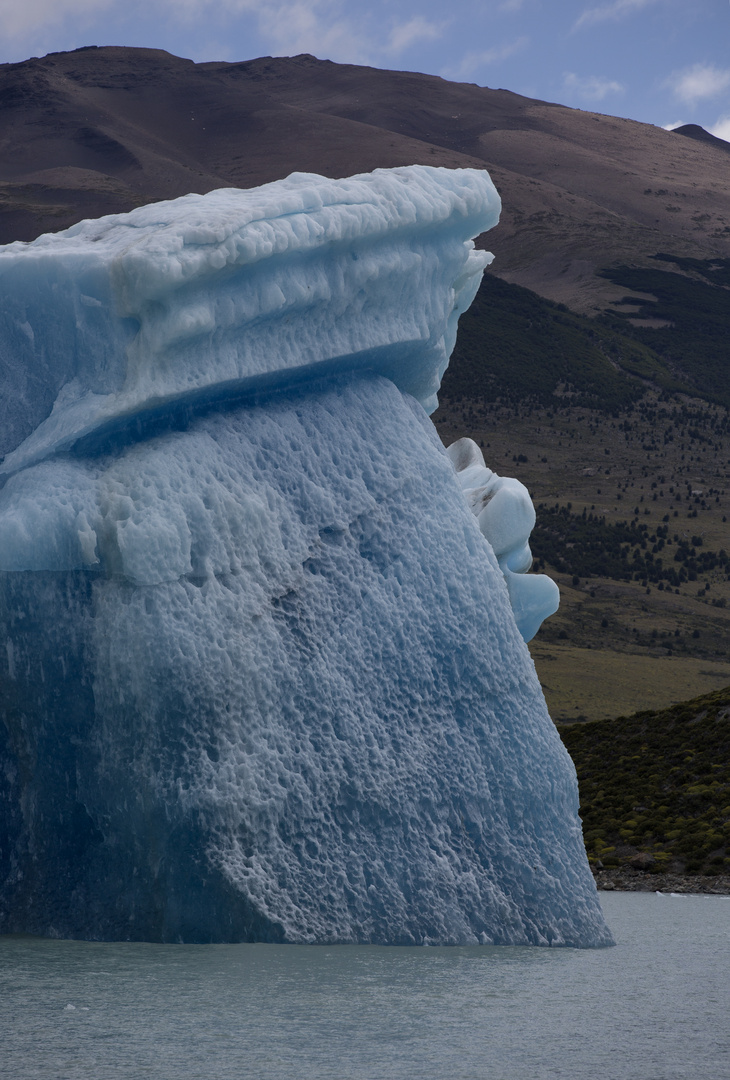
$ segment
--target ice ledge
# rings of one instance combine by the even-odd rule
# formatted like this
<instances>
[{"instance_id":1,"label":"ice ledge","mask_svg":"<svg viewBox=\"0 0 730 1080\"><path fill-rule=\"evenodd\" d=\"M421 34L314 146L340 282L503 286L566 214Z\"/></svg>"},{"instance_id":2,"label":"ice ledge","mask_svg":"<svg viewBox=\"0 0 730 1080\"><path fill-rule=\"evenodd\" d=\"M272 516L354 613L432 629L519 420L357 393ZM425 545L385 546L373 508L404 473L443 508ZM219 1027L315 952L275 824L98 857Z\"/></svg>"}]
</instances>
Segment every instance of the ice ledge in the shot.
<instances>
[{"instance_id":1,"label":"ice ledge","mask_svg":"<svg viewBox=\"0 0 730 1080\"><path fill-rule=\"evenodd\" d=\"M60 451L68 450L97 433L154 421L155 415L231 397L332 371L371 370L386 376L431 412L455 339L458 316L470 305L491 254L474 249L472 238L497 224L500 199L486 171L411 166L336 180L300 173L253 190L226 189L142 207L130 213L81 222L67 231L0 248L0 284L5 298L0 323L0 354L9 357L9 416L0 415L6 436L1 474L9 474ZM43 403L23 388L50 381L53 400Z\"/></svg>"}]
</instances>

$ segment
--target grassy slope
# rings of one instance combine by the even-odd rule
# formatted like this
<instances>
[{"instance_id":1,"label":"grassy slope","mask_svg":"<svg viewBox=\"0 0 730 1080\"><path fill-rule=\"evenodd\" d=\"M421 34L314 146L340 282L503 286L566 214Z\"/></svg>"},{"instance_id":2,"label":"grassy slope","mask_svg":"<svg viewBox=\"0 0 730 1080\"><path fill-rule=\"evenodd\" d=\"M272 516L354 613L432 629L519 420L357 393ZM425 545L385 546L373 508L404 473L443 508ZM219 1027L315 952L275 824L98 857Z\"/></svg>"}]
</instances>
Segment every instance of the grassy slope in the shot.
<instances>
[{"instance_id":1,"label":"grassy slope","mask_svg":"<svg viewBox=\"0 0 730 1080\"><path fill-rule=\"evenodd\" d=\"M730 871L730 687L662 711L645 711L611 720L560 726L560 734L576 765L579 780L584 836L591 863L608 867L636 865L645 870L711 875Z\"/></svg>"}]
</instances>

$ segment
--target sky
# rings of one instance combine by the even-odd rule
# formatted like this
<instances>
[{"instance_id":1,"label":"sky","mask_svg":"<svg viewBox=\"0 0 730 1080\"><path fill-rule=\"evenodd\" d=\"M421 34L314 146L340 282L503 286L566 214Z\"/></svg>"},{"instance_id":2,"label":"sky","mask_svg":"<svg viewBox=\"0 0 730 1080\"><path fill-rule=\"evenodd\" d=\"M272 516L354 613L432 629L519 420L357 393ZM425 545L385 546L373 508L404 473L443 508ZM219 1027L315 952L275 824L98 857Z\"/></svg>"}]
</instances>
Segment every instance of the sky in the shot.
<instances>
[{"instance_id":1,"label":"sky","mask_svg":"<svg viewBox=\"0 0 730 1080\"><path fill-rule=\"evenodd\" d=\"M0 0L0 64L89 45L120 45L159 48L196 61L239 61L266 55L284 56L307 52L322 59L429 73L453 80L500 88L582 109L626 117L669 128L693 122L730 142L730 0L451 0L446 5L431 0L212 0Z\"/></svg>"}]
</instances>

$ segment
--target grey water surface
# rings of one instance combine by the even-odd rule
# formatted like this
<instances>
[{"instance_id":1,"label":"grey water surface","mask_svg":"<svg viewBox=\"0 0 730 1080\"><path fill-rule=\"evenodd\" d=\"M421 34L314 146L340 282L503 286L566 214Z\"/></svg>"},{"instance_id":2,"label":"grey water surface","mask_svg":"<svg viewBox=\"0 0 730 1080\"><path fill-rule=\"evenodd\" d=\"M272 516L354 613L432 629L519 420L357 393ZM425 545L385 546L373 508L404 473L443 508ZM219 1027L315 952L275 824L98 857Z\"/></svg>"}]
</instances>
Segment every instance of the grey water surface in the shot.
<instances>
[{"instance_id":1,"label":"grey water surface","mask_svg":"<svg viewBox=\"0 0 730 1080\"><path fill-rule=\"evenodd\" d=\"M613 948L592 950L504 947L389 948L368 946L172 945L62 941L23 937L0 937L0 1076L9 1080L109 1080L150 1077L156 1080L489 1080L685 1080L730 1079L730 897L603 893L600 898L618 945Z\"/></svg>"}]
</instances>

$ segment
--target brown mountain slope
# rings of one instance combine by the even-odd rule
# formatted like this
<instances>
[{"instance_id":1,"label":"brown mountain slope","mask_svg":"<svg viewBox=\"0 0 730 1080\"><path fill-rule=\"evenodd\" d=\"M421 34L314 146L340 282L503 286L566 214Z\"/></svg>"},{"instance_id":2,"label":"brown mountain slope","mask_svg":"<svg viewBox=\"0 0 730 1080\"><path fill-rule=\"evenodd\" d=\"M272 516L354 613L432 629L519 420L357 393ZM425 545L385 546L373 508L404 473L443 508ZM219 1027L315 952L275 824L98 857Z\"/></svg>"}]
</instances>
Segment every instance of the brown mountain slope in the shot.
<instances>
[{"instance_id":1,"label":"brown mountain slope","mask_svg":"<svg viewBox=\"0 0 730 1080\"><path fill-rule=\"evenodd\" d=\"M63 228L84 217L125 210L141 203L227 185L252 186L301 170L341 176L378 167L412 163L488 167L504 199L503 219L487 242L497 255L496 273L583 312L595 312L627 292L596 276L596 269L619 261L643 266L657 250L704 259L730 255L730 191L727 154L715 145L628 120L587 113L473 85L450 83L433 76L335 64L308 56L198 65L157 50L105 47L52 55L0 67L0 241L31 239L41 232Z\"/></svg>"},{"instance_id":2,"label":"brown mountain slope","mask_svg":"<svg viewBox=\"0 0 730 1080\"><path fill-rule=\"evenodd\" d=\"M694 124L687 124L673 129L673 133L682 135L705 143L714 147L722 152L730 154L730 143L717 137L698 125Z\"/></svg>"},{"instance_id":3,"label":"brown mountain slope","mask_svg":"<svg viewBox=\"0 0 730 1080\"><path fill-rule=\"evenodd\" d=\"M245 65L197 65L157 50L105 48L82 50L0 67L0 179L3 199L0 240L34 238L41 230L63 228L84 216L126 209L141 203L224 186L251 186L282 177L297 169L341 176L378 167L429 161L453 166L482 164L406 136L393 136L374 125L313 111L297 103L298 72L313 65L326 76L333 65L307 58L253 62ZM280 101L268 91L267 67L271 66L273 79L287 82L292 102Z\"/></svg>"}]
</instances>

